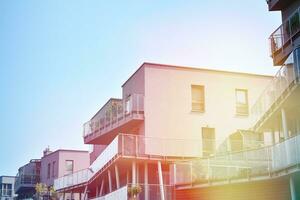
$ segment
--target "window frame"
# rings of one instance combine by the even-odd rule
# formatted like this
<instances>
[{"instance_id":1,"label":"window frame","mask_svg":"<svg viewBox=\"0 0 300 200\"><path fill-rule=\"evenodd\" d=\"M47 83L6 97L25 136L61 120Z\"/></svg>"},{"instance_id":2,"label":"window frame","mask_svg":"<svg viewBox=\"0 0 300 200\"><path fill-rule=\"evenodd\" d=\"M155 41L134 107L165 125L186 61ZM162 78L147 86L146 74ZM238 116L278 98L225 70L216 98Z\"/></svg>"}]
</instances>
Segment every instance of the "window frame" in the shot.
<instances>
[{"instance_id":1,"label":"window frame","mask_svg":"<svg viewBox=\"0 0 300 200\"><path fill-rule=\"evenodd\" d=\"M47 166L47 179L50 179L51 175L51 163L48 163Z\"/></svg>"},{"instance_id":2,"label":"window frame","mask_svg":"<svg viewBox=\"0 0 300 200\"><path fill-rule=\"evenodd\" d=\"M74 160L65 160L65 175L68 175L73 173L74 171ZM67 165L68 167L67 162L72 162L72 171L67 170Z\"/></svg>"},{"instance_id":3,"label":"window frame","mask_svg":"<svg viewBox=\"0 0 300 200\"><path fill-rule=\"evenodd\" d=\"M192 84L191 87L191 111L193 112L204 113L205 111L205 87L204 85L200 85ZM199 101L195 100L194 100L193 96L194 92L193 93L194 89L200 89L200 90L202 94L199 95L204 97L201 97L203 98L201 102L201 98ZM197 105L201 108L199 109L195 109L196 106L193 104L199 104Z\"/></svg>"},{"instance_id":4,"label":"window frame","mask_svg":"<svg viewBox=\"0 0 300 200\"><path fill-rule=\"evenodd\" d=\"M201 132L202 148L202 153L203 157L210 156L216 153L217 148L216 147L216 129L211 127L203 127L201 128ZM210 130L208 129L212 130L213 134L213 135L212 139L209 138L207 139L204 136L205 131L204 131L205 129ZM212 150L210 154L208 151L205 151L206 148L203 148L206 146L211 146L212 148ZM212 141L209 145L205 144L205 140L209 140L208 139Z\"/></svg>"},{"instance_id":5,"label":"window frame","mask_svg":"<svg viewBox=\"0 0 300 200\"><path fill-rule=\"evenodd\" d=\"M248 89L240 88L236 88L235 91L235 114L238 116L248 116L249 114L249 100ZM238 102L238 94L239 92L243 92L244 93L246 102L244 103Z\"/></svg>"}]
</instances>

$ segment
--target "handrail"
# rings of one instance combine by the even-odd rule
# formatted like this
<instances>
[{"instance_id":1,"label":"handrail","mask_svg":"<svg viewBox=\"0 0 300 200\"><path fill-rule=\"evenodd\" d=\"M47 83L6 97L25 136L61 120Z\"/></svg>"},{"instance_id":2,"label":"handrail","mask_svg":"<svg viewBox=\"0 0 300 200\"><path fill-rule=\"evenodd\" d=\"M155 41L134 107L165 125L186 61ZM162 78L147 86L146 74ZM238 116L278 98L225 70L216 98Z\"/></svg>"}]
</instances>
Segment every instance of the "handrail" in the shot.
<instances>
[{"instance_id":1,"label":"handrail","mask_svg":"<svg viewBox=\"0 0 300 200\"><path fill-rule=\"evenodd\" d=\"M297 73L296 73L294 68L298 66L294 66L294 61L293 61L289 64L283 65L277 72L273 79L272 79L263 91L259 97L253 105L251 109L253 123L256 124L264 115L279 98L289 87L292 82L296 80L299 76L299 72ZM293 56L292 54L290 58L294 57Z\"/></svg>"},{"instance_id":2,"label":"handrail","mask_svg":"<svg viewBox=\"0 0 300 200\"><path fill-rule=\"evenodd\" d=\"M270 49L271 53L271 57L273 57L273 54L284 47L287 42L290 41L291 37L292 39L296 33L300 31L300 8L298 8L271 34L269 38L271 48ZM298 14L299 21L298 22L298 27L293 27L297 29L292 29L291 20L295 15L296 14Z\"/></svg>"},{"instance_id":3,"label":"handrail","mask_svg":"<svg viewBox=\"0 0 300 200\"><path fill-rule=\"evenodd\" d=\"M98 135L99 133L101 136L101 134L123 123L134 114L143 114L144 108L144 96L141 94L132 94L126 99L124 99L120 101L114 101L113 104L106 105L94 118L87 122L83 124L83 137L88 137L94 135L96 131Z\"/></svg>"},{"instance_id":4,"label":"handrail","mask_svg":"<svg viewBox=\"0 0 300 200\"><path fill-rule=\"evenodd\" d=\"M219 181L223 181L235 179L245 179L249 180L250 177L265 177L270 178L275 173L279 171L284 171L288 168L300 164L300 135L297 135L288 139L283 142L262 148L235 153L231 153L221 156L216 156L204 159L200 159L187 162L180 162L176 163L176 175L174 178L174 184L180 185L181 184L187 184L197 182L197 184L204 184Z\"/></svg>"}]
</instances>

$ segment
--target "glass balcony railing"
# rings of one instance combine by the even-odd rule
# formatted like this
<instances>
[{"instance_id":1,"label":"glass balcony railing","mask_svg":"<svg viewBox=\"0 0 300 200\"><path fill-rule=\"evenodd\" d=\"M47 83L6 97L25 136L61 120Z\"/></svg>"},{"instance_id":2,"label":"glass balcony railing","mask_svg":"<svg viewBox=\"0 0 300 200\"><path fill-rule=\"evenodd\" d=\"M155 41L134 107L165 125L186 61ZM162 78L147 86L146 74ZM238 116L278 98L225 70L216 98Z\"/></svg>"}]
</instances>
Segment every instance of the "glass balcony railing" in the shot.
<instances>
[{"instance_id":1,"label":"glass balcony railing","mask_svg":"<svg viewBox=\"0 0 300 200\"><path fill-rule=\"evenodd\" d=\"M162 199L161 193L161 189L160 185L156 184L137 184L135 185L129 184L127 185L122 187L106 195L99 197L93 198L90 200L117 200L115 199L122 200L129 200L133 199L144 200L163 200L161 199L168 200L172 200L176 199L175 196L174 187L172 186L167 185L163 185L164 194ZM135 198L134 197L133 198L134 194L131 192L133 187L135 188L139 188L139 192L135 195Z\"/></svg>"},{"instance_id":2,"label":"glass balcony railing","mask_svg":"<svg viewBox=\"0 0 300 200\"><path fill-rule=\"evenodd\" d=\"M89 121L84 124L84 128L83 135L85 139L92 138L99 136L108 132L113 129L118 127L133 119L143 119L144 113L144 96L141 94L132 94L127 98L123 100L113 100L108 104L103 107L100 111L93 119Z\"/></svg>"},{"instance_id":3,"label":"glass balcony railing","mask_svg":"<svg viewBox=\"0 0 300 200\"><path fill-rule=\"evenodd\" d=\"M286 94L286 92L294 82L300 76L299 71L299 66L298 66L293 58L293 54L291 54L284 65L282 66L276 74L271 82L270 82L262 93L252 107L251 110L253 122L256 127L256 123L264 117L264 116L274 104L282 95ZM298 49L294 50L298 52Z\"/></svg>"},{"instance_id":4,"label":"glass balcony railing","mask_svg":"<svg viewBox=\"0 0 300 200\"><path fill-rule=\"evenodd\" d=\"M298 8L289 18L272 33L269 38L270 44L271 56L274 57L280 50L283 51L286 44L289 44L287 43L292 42L291 40L300 30L300 8Z\"/></svg>"},{"instance_id":5,"label":"glass balcony railing","mask_svg":"<svg viewBox=\"0 0 300 200\"><path fill-rule=\"evenodd\" d=\"M271 177L274 173L285 170L294 166L297 166L300 162L300 134L281 143L275 145L248 151L227 154L227 155L211 157L212 158L193 160L195 161L177 163L175 176L173 182L178 185L195 183L198 184L204 184L221 181L227 181L237 179L247 179L257 177Z\"/></svg>"},{"instance_id":6,"label":"glass balcony railing","mask_svg":"<svg viewBox=\"0 0 300 200\"><path fill-rule=\"evenodd\" d=\"M89 169L82 169L84 170L80 170L71 174L67 175L64 176L54 180L54 186L55 190L59 190L73 186L80 185L85 183L90 179L93 174L91 170Z\"/></svg>"}]
</instances>

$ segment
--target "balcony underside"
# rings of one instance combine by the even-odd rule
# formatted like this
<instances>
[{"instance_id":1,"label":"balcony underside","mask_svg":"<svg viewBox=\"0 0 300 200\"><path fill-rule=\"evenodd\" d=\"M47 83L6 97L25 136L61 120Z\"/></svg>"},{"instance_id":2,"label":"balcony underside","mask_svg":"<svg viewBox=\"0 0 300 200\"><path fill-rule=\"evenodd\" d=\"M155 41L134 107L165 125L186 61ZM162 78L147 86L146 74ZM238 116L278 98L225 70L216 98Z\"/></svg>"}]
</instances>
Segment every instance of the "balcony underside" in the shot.
<instances>
[{"instance_id":1,"label":"balcony underside","mask_svg":"<svg viewBox=\"0 0 300 200\"><path fill-rule=\"evenodd\" d=\"M265 128L272 127L273 124L276 117L279 113L282 106L287 108L291 107L291 108L295 107L300 106L299 102L300 96L300 92L299 83L297 82L292 82L289 88L285 90L279 99L277 99L269 109L258 122L254 125L254 130L259 132L264 130Z\"/></svg>"},{"instance_id":2,"label":"balcony underside","mask_svg":"<svg viewBox=\"0 0 300 200\"><path fill-rule=\"evenodd\" d=\"M135 114L137 115L133 115L131 118L126 120L127 121L117 126L115 126L111 127L108 131L105 132L100 134L100 129L99 129L95 131L91 134L84 137L84 143L87 144L101 144L105 145L110 144L113 139L120 133L129 133L134 134L133 128L136 127L143 122L144 118L143 115L139 114Z\"/></svg>"},{"instance_id":3,"label":"balcony underside","mask_svg":"<svg viewBox=\"0 0 300 200\"><path fill-rule=\"evenodd\" d=\"M269 0L268 3L269 11L279 11L285 8L290 5L293 1L294 0Z\"/></svg>"},{"instance_id":4,"label":"balcony underside","mask_svg":"<svg viewBox=\"0 0 300 200\"><path fill-rule=\"evenodd\" d=\"M35 185L31 184L22 184L22 185L16 188L15 191L16 194L28 193L35 192Z\"/></svg>"}]
</instances>

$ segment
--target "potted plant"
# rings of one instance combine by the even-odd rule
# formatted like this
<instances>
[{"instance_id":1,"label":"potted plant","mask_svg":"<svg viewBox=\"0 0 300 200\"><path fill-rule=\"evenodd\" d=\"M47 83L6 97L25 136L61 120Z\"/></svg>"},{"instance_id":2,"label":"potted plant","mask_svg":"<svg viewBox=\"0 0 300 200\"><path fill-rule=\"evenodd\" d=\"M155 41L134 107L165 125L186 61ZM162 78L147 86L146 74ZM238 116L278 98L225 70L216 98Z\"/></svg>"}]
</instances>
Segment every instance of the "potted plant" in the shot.
<instances>
[{"instance_id":1,"label":"potted plant","mask_svg":"<svg viewBox=\"0 0 300 200\"><path fill-rule=\"evenodd\" d=\"M142 192L142 188L138 185L134 185L128 188L128 194L130 198L130 200L136 200L138 195L138 194Z\"/></svg>"}]
</instances>

